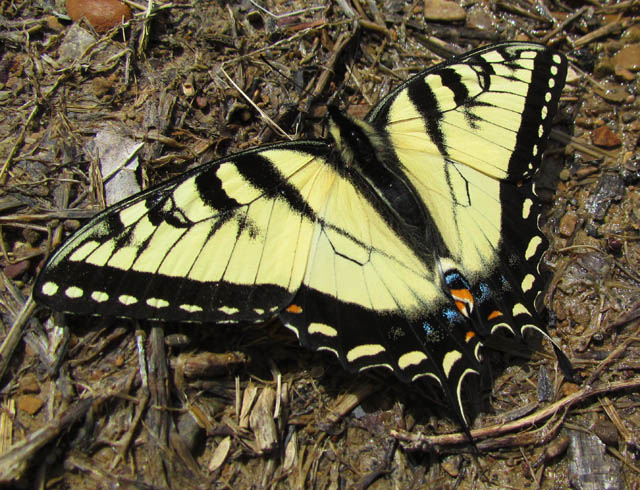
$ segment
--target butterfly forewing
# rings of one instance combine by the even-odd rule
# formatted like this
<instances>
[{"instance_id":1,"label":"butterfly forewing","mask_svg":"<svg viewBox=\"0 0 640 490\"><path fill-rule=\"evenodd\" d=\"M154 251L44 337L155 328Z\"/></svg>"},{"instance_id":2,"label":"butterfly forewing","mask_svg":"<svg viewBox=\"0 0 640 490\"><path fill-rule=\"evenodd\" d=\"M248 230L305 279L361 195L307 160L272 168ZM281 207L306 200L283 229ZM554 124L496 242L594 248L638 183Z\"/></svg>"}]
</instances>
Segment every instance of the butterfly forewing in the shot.
<instances>
[{"instance_id":1,"label":"butterfly forewing","mask_svg":"<svg viewBox=\"0 0 640 490\"><path fill-rule=\"evenodd\" d=\"M566 59L543 46L515 43L507 43L499 46L480 49L424 72L411 79L381 102L372 112L369 120L388 135L403 171L415 188L435 222L442 241L437 251L443 273L459 271L471 290L470 306L476 305L481 315L481 326L492 328L498 325L520 334L524 326L537 323L533 313L535 294L542 286L537 266L547 243L536 224L540 210L533 193L532 173L538 168L566 75Z\"/></svg>"},{"instance_id":2,"label":"butterfly forewing","mask_svg":"<svg viewBox=\"0 0 640 490\"><path fill-rule=\"evenodd\" d=\"M51 259L41 274L34 290L37 300L56 309L86 314L99 314L172 320L225 322L258 321L272 317L289 302L299 287L305 272L315 219L312 209L313 200L322 202L322 192L313 193L318 167L317 158L326 152L326 145L294 144L269 146L259 152L250 151L199 168L165 184L133 197L101 213L62 246Z\"/></svg>"}]
</instances>

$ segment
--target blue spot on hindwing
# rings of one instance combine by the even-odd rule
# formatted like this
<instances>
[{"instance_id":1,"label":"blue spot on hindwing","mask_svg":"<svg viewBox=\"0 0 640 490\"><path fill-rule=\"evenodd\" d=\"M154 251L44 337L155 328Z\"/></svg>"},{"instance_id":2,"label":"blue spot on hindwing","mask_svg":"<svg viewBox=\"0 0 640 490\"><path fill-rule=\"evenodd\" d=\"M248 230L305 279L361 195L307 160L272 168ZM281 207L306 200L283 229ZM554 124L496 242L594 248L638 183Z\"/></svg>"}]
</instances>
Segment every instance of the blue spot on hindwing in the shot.
<instances>
[{"instance_id":1,"label":"blue spot on hindwing","mask_svg":"<svg viewBox=\"0 0 640 490\"><path fill-rule=\"evenodd\" d=\"M445 283L449 289L470 289L470 286L468 282L461 273L454 269L453 269L446 272L444 276Z\"/></svg>"},{"instance_id":2,"label":"blue spot on hindwing","mask_svg":"<svg viewBox=\"0 0 640 490\"><path fill-rule=\"evenodd\" d=\"M487 283L482 282L478 284L477 288L478 292L478 294L476 299L480 302L484 302L488 300L492 295L492 293L491 289Z\"/></svg>"}]
</instances>

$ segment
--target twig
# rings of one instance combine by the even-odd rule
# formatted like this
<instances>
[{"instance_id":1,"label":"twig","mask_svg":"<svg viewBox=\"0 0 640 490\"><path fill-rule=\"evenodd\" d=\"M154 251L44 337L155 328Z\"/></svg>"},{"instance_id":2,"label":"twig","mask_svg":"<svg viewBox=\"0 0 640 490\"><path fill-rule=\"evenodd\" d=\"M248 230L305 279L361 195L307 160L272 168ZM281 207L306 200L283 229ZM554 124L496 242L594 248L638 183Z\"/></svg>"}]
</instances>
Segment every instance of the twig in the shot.
<instances>
[{"instance_id":1,"label":"twig","mask_svg":"<svg viewBox=\"0 0 640 490\"><path fill-rule=\"evenodd\" d=\"M9 167L18 149L23 143L26 132L37 113L39 109L39 105L35 104L30 114L24 124L20 133L16 139L6 159L0 172L0 185L4 185L6 182L6 175Z\"/></svg>"},{"instance_id":2,"label":"twig","mask_svg":"<svg viewBox=\"0 0 640 490\"><path fill-rule=\"evenodd\" d=\"M561 410L565 410L578 403L592 397L606 393L628 389L640 388L640 377L635 379L604 384L596 387L586 386L582 389L526 417L508 423L472 430L471 435L474 440L492 437L528 427L551 416ZM458 433L429 436L396 430L392 430L390 435L407 442L426 451L439 451L443 446L458 445L468 442L467 435L463 433ZM481 449L480 444L477 449Z\"/></svg>"},{"instance_id":3,"label":"twig","mask_svg":"<svg viewBox=\"0 0 640 490\"><path fill-rule=\"evenodd\" d=\"M69 407L64 413L52 420L40 429L28 435L27 438L14 445L8 452L0 456L0 483L5 484L11 483L19 480L27 469L31 460L36 454L38 450L53 440L62 432L86 415L94 400L93 396L79 400Z\"/></svg>"},{"instance_id":4,"label":"twig","mask_svg":"<svg viewBox=\"0 0 640 490\"><path fill-rule=\"evenodd\" d=\"M640 334L640 326L633 335L629 337L621 344L614 349L593 371L589 377L586 381L587 386L594 383L599 376L606 367L618 357L625 352L625 351L634 340L635 342Z\"/></svg>"},{"instance_id":5,"label":"twig","mask_svg":"<svg viewBox=\"0 0 640 490\"><path fill-rule=\"evenodd\" d=\"M220 67L220 70L230 83L243 97L261 116L267 123L272 129L282 136L290 140L293 140L293 137L288 134L271 118L256 104L252 100L235 82L226 72L223 67Z\"/></svg>"},{"instance_id":6,"label":"twig","mask_svg":"<svg viewBox=\"0 0 640 490\"><path fill-rule=\"evenodd\" d=\"M613 33L618 33L625 29L631 25L631 20L625 20L623 21L615 21L607 24L591 32L580 38L575 41L574 46L577 49L589 43L598 38L606 36Z\"/></svg>"},{"instance_id":7,"label":"twig","mask_svg":"<svg viewBox=\"0 0 640 490\"><path fill-rule=\"evenodd\" d=\"M146 337L145 332L139 329L136 333L136 340L138 353L139 369L141 380L141 384L142 398L138 401L135 414L127 432L122 438L118 454L112 463L111 470L115 469L119 462L124 460L136 432L142 416L145 412L149 399L149 392L146 357L145 356L144 341Z\"/></svg>"},{"instance_id":8,"label":"twig","mask_svg":"<svg viewBox=\"0 0 640 490\"><path fill-rule=\"evenodd\" d=\"M552 129L551 134L551 138L565 145L571 144L576 150L596 158L603 158L615 161L617 157L617 154L612 152L606 151L592 145L575 137L556 129Z\"/></svg>"},{"instance_id":9,"label":"twig","mask_svg":"<svg viewBox=\"0 0 640 490\"><path fill-rule=\"evenodd\" d=\"M588 6L583 6L582 8L570 15L562 22L555 28L553 29L540 39L541 43L545 44L557 34L563 30L571 23L583 15L590 7Z\"/></svg>"},{"instance_id":10,"label":"twig","mask_svg":"<svg viewBox=\"0 0 640 490\"><path fill-rule=\"evenodd\" d=\"M144 19L140 37L137 50L138 56L142 56L145 51L147 46L150 28L150 23L151 19L154 14L153 0L147 0L147 7L144 15Z\"/></svg>"},{"instance_id":11,"label":"twig","mask_svg":"<svg viewBox=\"0 0 640 490\"><path fill-rule=\"evenodd\" d=\"M150 332L149 341L148 363L149 389L152 409L147 412L147 421L149 431L158 444L159 451L149 460L154 478L154 484L160 486L168 486L166 470L161 452L168 451L169 421L166 409L169 397L168 390L168 371L164 340L164 335L162 327L153 327Z\"/></svg>"},{"instance_id":12,"label":"twig","mask_svg":"<svg viewBox=\"0 0 640 490\"><path fill-rule=\"evenodd\" d=\"M4 377L14 352L22 337L23 331L35 308L35 303L31 295L29 297L14 320L12 325L0 348L0 381Z\"/></svg>"},{"instance_id":13,"label":"twig","mask_svg":"<svg viewBox=\"0 0 640 490\"><path fill-rule=\"evenodd\" d=\"M638 442L631 432L625 426L622 419L608 396L604 396L600 401L605 412L611 421L616 427L620 436L625 443L626 446L636 450L639 447Z\"/></svg>"}]
</instances>

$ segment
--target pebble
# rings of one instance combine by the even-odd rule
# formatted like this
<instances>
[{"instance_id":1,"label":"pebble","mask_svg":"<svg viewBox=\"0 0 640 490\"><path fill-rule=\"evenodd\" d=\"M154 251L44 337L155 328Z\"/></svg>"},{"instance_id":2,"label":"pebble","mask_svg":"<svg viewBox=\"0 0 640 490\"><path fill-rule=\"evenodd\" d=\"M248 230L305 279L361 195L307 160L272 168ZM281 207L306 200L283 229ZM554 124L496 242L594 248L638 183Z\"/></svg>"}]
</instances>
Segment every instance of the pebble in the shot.
<instances>
[{"instance_id":1,"label":"pebble","mask_svg":"<svg viewBox=\"0 0 640 490\"><path fill-rule=\"evenodd\" d=\"M27 259L22 261L7 265L4 269L4 272L8 278L12 279L16 279L22 275L22 274L28 270L30 263Z\"/></svg>"},{"instance_id":2,"label":"pebble","mask_svg":"<svg viewBox=\"0 0 640 490\"><path fill-rule=\"evenodd\" d=\"M38 396L27 394L17 397L16 403L18 409L27 413L30 415L35 415L42 407L44 403Z\"/></svg>"},{"instance_id":3,"label":"pebble","mask_svg":"<svg viewBox=\"0 0 640 490\"><path fill-rule=\"evenodd\" d=\"M487 12L486 7L479 5L475 5L469 9L467 18L466 19L466 25L468 28L480 30L485 31L489 30L496 29L494 20Z\"/></svg>"},{"instance_id":4,"label":"pebble","mask_svg":"<svg viewBox=\"0 0 640 490\"><path fill-rule=\"evenodd\" d=\"M19 391L24 394L35 394L40 393L40 386L36 377L33 373L28 373L20 380L19 387Z\"/></svg>"},{"instance_id":5,"label":"pebble","mask_svg":"<svg viewBox=\"0 0 640 490\"><path fill-rule=\"evenodd\" d=\"M455 2L444 0L424 0L424 15L425 19L435 21L461 21L466 19L466 11Z\"/></svg>"},{"instance_id":6,"label":"pebble","mask_svg":"<svg viewBox=\"0 0 640 490\"><path fill-rule=\"evenodd\" d=\"M593 144L597 146L608 148L612 148L617 146L621 144L620 138L614 133L605 125L603 125L596 129L591 133L591 139Z\"/></svg>"},{"instance_id":7,"label":"pebble","mask_svg":"<svg viewBox=\"0 0 640 490\"><path fill-rule=\"evenodd\" d=\"M640 43L634 43L636 44L631 44L624 47L613 57L613 63L616 70L640 71Z\"/></svg>"},{"instance_id":8,"label":"pebble","mask_svg":"<svg viewBox=\"0 0 640 490\"><path fill-rule=\"evenodd\" d=\"M578 221L578 217L573 213L569 212L564 215L560 221L558 228L558 233L562 236L568 238L572 236L576 229Z\"/></svg>"},{"instance_id":9,"label":"pebble","mask_svg":"<svg viewBox=\"0 0 640 490\"><path fill-rule=\"evenodd\" d=\"M621 36L621 40L625 42L640 42L640 26L636 25L633 25L626 29Z\"/></svg>"},{"instance_id":10,"label":"pebble","mask_svg":"<svg viewBox=\"0 0 640 490\"><path fill-rule=\"evenodd\" d=\"M129 7L118 0L67 0L66 5L68 15L76 22L84 17L95 30L97 33L103 33L120 24L123 19L127 20L131 18L131 11Z\"/></svg>"},{"instance_id":11,"label":"pebble","mask_svg":"<svg viewBox=\"0 0 640 490\"><path fill-rule=\"evenodd\" d=\"M579 391L579 386L573 383L567 382L562 384L561 389L562 392L564 396L568 396L573 394Z\"/></svg>"}]
</instances>

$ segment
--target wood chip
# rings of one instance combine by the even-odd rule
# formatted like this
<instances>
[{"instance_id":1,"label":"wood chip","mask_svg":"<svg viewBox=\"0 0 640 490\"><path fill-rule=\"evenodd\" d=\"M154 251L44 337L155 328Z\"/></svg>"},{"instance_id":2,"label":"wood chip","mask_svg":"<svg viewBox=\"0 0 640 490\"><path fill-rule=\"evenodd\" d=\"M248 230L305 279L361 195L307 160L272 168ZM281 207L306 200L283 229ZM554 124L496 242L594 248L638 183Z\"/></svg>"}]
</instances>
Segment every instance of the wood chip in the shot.
<instances>
[{"instance_id":1,"label":"wood chip","mask_svg":"<svg viewBox=\"0 0 640 490\"><path fill-rule=\"evenodd\" d=\"M231 445L231 437L227 436L220 442L214 451L208 466L209 471L213 472L222 466L228 455L230 451Z\"/></svg>"},{"instance_id":2,"label":"wood chip","mask_svg":"<svg viewBox=\"0 0 640 490\"><path fill-rule=\"evenodd\" d=\"M270 387L263 389L250 415L250 427L254 432L258 448L263 453L269 453L277 447L278 443L278 435L276 425L273 416L275 404L275 390Z\"/></svg>"},{"instance_id":3,"label":"wood chip","mask_svg":"<svg viewBox=\"0 0 640 490\"><path fill-rule=\"evenodd\" d=\"M240 413L239 424L241 428L249 428L249 418L250 412L257 395L258 389L256 386L251 383L250 382L243 394L242 404Z\"/></svg>"}]
</instances>

